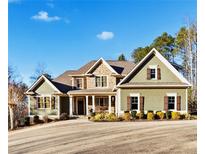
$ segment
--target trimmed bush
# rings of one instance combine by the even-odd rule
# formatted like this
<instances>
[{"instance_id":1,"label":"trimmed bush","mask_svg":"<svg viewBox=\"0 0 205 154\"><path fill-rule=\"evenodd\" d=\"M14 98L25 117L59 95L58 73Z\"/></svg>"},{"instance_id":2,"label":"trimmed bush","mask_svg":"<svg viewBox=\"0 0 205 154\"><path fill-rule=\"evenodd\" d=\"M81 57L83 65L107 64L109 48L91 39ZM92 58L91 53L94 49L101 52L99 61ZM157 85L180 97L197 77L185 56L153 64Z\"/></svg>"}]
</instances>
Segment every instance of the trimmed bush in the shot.
<instances>
[{"instance_id":1,"label":"trimmed bush","mask_svg":"<svg viewBox=\"0 0 205 154\"><path fill-rule=\"evenodd\" d=\"M180 118L180 113L178 112L173 112L171 113L172 119L173 120L179 120Z\"/></svg>"},{"instance_id":2,"label":"trimmed bush","mask_svg":"<svg viewBox=\"0 0 205 154\"><path fill-rule=\"evenodd\" d=\"M156 113L158 119L163 120L164 118L164 113L160 111Z\"/></svg>"},{"instance_id":3,"label":"trimmed bush","mask_svg":"<svg viewBox=\"0 0 205 154\"><path fill-rule=\"evenodd\" d=\"M125 112L123 116L123 119L126 121L130 121L130 113L128 112L129 113Z\"/></svg>"},{"instance_id":4,"label":"trimmed bush","mask_svg":"<svg viewBox=\"0 0 205 154\"><path fill-rule=\"evenodd\" d=\"M185 113L185 119L187 120L191 120L191 115L187 113L186 115Z\"/></svg>"},{"instance_id":5,"label":"trimmed bush","mask_svg":"<svg viewBox=\"0 0 205 154\"><path fill-rule=\"evenodd\" d=\"M97 114L95 112L91 112L90 115L92 117L93 117Z\"/></svg>"},{"instance_id":6,"label":"trimmed bush","mask_svg":"<svg viewBox=\"0 0 205 154\"><path fill-rule=\"evenodd\" d=\"M168 119L166 120L171 119L171 115L172 111L167 111L166 114L166 119Z\"/></svg>"},{"instance_id":7,"label":"trimmed bush","mask_svg":"<svg viewBox=\"0 0 205 154\"><path fill-rule=\"evenodd\" d=\"M154 120L154 114L152 112L148 112L147 115L147 120Z\"/></svg>"},{"instance_id":8,"label":"trimmed bush","mask_svg":"<svg viewBox=\"0 0 205 154\"><path fill-rule=\"evenodd\" d=\"M97 113L94 118L95 121L101 121L105 119L105 113Z\"/></svg>"},{"instance_id":9,"label":"trimmed bush","mask_svg":"<svg viewBox=\"0 0 205 154\"><path fill-rule=\"evenodd\" d=\"M145 116L143 112L140 112L136 114L136 117L139 119L144 119L144 115Z\"/></svg>"},{"instance_id":10,"label":"trimmed bush","mask_svg":"<svg viewBox=\"0 0 205 154\"><path fill-rule=\"evenodd\" d=\"M60 120L68 120L69 118L68 114L66 113L62 113L60 116Z\"/></svg>"},{"instance_id":11,"label":"trimmed bush","mask_svg":"<svg viewBox=\"0 0 205 154\"><path fill-rule=\"evenodd\" d=\"M28 126L30 125L30 117L25 117L25 125Z\"/></svg>"},{"instance_id":12,"label":"trimmed bush","mask_svg":"<svg viewBox=\"0 0 205 154\"><path fill-rule=\"evenodd\" d=\"M110 121L116 121L117 120L117 116L113 113L109 113L111 114L108 113L106 114L105 115L105 120Z\"/></svg>"},{"instance_id":13,"label":"trimmed bush","mask_svg":"<svg viewBox=\"0 0 205 154\"><path fill-rule=\"evenodd\" d=\"M33 118L33 122L36 124L38 124L40 122L38 114L37 116L36 114Z\"/></svg>"},{"instance_id":14,"label":"trimmed bush","mask_svg":"<svg viewBox=\"0 0 205 154\"><path fill-rule=\"evenodd\" d=\"M131 113L132 119L136 119L137 115L137 111L131 111Z\"/></svg>"}]
</instances>

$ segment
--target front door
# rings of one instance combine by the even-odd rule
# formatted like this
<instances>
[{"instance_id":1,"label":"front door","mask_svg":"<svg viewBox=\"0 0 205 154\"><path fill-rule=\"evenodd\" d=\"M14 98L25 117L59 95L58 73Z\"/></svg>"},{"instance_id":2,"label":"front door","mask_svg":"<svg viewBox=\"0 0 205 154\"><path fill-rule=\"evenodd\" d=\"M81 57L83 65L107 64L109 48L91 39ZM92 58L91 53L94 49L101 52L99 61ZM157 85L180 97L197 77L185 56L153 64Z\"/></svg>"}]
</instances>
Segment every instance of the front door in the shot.
<instances>
[{"instance_id":1,"label":"front door","mask_svg":"<svg viewBox=\"0 0 205 154\"><path fill-rule=\"evenodd\" d=\"M84 107L83 109L84 105L84 101L82 100L78 100L78 115L84 115Z\"/></svg>"}]
</instances>

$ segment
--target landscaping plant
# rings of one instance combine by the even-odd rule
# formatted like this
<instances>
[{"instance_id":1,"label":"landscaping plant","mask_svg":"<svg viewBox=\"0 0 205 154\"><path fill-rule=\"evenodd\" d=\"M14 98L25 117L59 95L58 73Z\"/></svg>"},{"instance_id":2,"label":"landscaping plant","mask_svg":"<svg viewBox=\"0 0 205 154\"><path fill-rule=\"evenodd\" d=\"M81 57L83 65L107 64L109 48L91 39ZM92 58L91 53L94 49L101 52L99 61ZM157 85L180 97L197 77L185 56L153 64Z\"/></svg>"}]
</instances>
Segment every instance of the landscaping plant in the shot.
<instances>
[{"instance_id":1,"label":"landscaping plant","mask_svg":"<svg viewBox=\"0 0 205 154\"><path fill-rule=\"evenodd\" d=\"M130 121L130 113L129 112L125 112L123 116L123 119L126 121Z\"/></svg>"},{"instance_id":2,"label":"landscaping plant","mask_svg":"<svg viewBox=\"0 0 205 154\"><path fill-rule=\"evenodd\" d=\"M36 124L38 124L40 120L39 121L39 116L37 115L36 114L33 118L33 122Z\"/></svg>"},{"instance_id":3,"label":"landscaping plant","mask_svg":"<svg viewBox=\"0 0 205 154\"><path fill-rule=\"evenodd\" d=\"M171 111L167 111L166 114L166 119L168 119L166 120L171 119L171 114L172 112Z\"/></svg>"},{"instance_id":4,"label":"landscaping plant","mask_svg":"<svg viewBox=\"0 0 205 154\"><path fill-rule=\"evenodd\" d=\"M62 113L60 116L60 120L68 120L69 118L68 114L66 113Z\"/></svg>"},{"instance_id":5,"label":"landscaping plant","mask_svg":"<svg viewBox=\"0 0 205 154\"><path fill-rule=\"evenodd\" d=\"M154 116L153 112L148 112L147 115L147 120L154 120Z\"/></svg>"},{"instance_id":6,"label":"landscaping plant","mask_svg":"<svg viewBox=\"0 0 205 154\"><path fill-rule=\"evenodd\" d=\"M135 120L137 116L137 111L131 111L132 120L133 118Z\"/></svg>"},{"instance_id":7,"label":"landscaping plant","mask_svg":"<svg viewBox=\"0 0 205 154\"><path fill-rule=\"evenodd\" d=\"M157 117L161 120L165 119L164 118L164 113L160 111L156 113Z\"/></svg>"},{"instance_id":8,"label":"landscaping plant","mask_svg":"<svg viewBox=\"0 0 205 154\"><path fill-rule=\"evenodd\" d=\"M172 119L173 120L179 120L180 118L180 113L178 112L173 112L171 113Z\"/></svg>"}]
</instances>

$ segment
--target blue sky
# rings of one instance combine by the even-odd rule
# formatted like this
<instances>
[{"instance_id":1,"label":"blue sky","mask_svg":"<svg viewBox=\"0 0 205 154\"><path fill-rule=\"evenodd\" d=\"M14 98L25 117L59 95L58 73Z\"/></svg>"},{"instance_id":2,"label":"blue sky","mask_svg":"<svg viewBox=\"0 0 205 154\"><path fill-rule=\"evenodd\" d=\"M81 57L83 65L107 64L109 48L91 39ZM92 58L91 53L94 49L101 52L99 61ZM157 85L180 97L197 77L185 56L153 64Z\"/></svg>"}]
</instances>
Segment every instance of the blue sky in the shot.
<instances>
[{"instance_id":1,"label":"blue sky","mask_svg":"<svg viewBox=\"0 0 205 154\"><path fill-rule=\"evenodd\" d=\"M55 77L67 70L72 69L77 69L89 61L102 57L105 59L117 59L119 54L124 53L127 59L131 59L131 54L134 48L148 45L152 42L154 38L165 32L174 35L178 31L180 27L185 25L185 18L188 17L192 20L196 20L196 0L126 0L91 0L22 0L9 0L9 64L13 65L26 83L30 85L29 79L39 62L46 65L48 71Z\"/></svg>"}]
</instances>

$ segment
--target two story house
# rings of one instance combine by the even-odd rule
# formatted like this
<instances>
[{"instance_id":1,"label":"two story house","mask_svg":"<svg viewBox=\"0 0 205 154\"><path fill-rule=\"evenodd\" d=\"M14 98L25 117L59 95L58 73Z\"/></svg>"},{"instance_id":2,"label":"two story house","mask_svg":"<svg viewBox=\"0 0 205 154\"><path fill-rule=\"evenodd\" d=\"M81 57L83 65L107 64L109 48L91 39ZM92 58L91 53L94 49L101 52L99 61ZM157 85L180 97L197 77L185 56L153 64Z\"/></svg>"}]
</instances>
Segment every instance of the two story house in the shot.
<instances>
[{"instance_id":1,"label":"two story house","mask_svg":"<svg viewBox=\"0 0 205 154\"><path fill-rule=\"evenodd\" d=\"M103 112L116 113L118 116L124 113L124 111L130 111L134 110L138 112L142 111L147 112L148 110L159 111L166 111L170 110L172 111L187 112L188 110L187 89L191 86L187 80L155 49L152 49L137 65L129 61L121 61L105 60L102 58L96 61L91 61L79 69L77 70L70 70L65 72L56 78L52 80L43 75L28 89L26 93L29 101L29 115L43 115L47 114L51 117L59 117L61 113L67 113L71 116L76 115L88 115L90 111L97 112Z\"/></svg>"},{"instance_id":2,"label":"two story house","mask_svg":"<svg viewBox=\"0 0 205 154\"><path fill-rule=\"evenodd\" d=\"M52 80L43 75L28 89L26 93L28 97L29 111L30 116L37 115L41 116L46 114L51 117L59 117L61 113L67 113L71 116L76 115L88 115L92 109L93 112L101 112L103 111L111 113L116 113L117 108L116 107L117 99L116 95L117 93L115 89L117 84L134 68L135 64L129 61L123 61L109 60L105 61L102 57L98 61L91 61L77 70L70 70L65 72L56 78Z\"/></svg>"}]
</instances>

